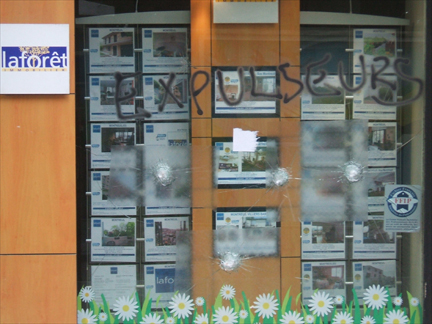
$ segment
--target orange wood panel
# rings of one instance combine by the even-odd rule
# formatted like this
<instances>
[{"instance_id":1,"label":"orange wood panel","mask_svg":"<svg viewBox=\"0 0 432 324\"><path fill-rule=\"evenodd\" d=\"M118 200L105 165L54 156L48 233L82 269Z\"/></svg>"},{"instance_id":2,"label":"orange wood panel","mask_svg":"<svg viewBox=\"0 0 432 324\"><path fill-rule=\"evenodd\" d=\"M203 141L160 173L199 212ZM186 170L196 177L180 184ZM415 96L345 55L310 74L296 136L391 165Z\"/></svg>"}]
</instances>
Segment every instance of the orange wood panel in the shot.
<instances>
[{"instance_id":1,"label":"orange wood panel","mask_svg":"<svg viewBox=\"0 0 432 324\"><path fill-rule=\"evenodd\" d=\"M211 74L211 68L207 67L202 67L198 68L192 67L191 70L191 74L197 73L198 71L207 73L208 77L209 77L209 81L208 85L204 88L200 94L196 96L197 101L203 113L202 116L198 114L196 105L194 101L195 100L191 100L191 112L193 118L209 118L212 116L211 89L212 85ZM194 85L194 89L197 90L201 88L204 84L207 78L203 74L199 74L196 78Z\"/></svg>"},{"instance_id":2,"label":"orange wood panel","mask_svg":"<svg viewBox=\"0 0 432 324\"><path fill-rule=\"evenodd\" d=\"M2 0L0 3L0 22L4 24L70 24L70 46L69 50L70 56L70 93L75 93L75 31L74 0Z\"/></svg>"},{"instance_id":3,"label":"orange wood panel","mask_svg":"<svg viewBox=\"0 0 432 324\"><path fill-rule=\"evenodd\" d=\"M280 100L280 117L300 117L300 97L301 93L295 97L285 104L283 100ZM294 95L298 91L300 90L300 86L294 82L285 80L284 76L280 72L280 91L283 96L287 95L288 98ZM285 69L289 77L301 81L300 72L300 67L295 67L289 66L291 67Z\"/></svg>"},{"instance_id":4,"label":"orange wood panel","mask_svg":"<svg viewBox=\"0 0 432 324\"><path fill-rule=\"evenodd\" d=\"M263 188L264 189L254 189L250 188L244 189L234 189L230 188L228 189L218 189L214 191L214 201L215 207L260 207L264 206L273 207L278 207L281 200L281 196L282 192L275 190Z\"/></svg>"},{"instance_id":5,"label":"orange wood panel","mask_svg":"<svg viewBox=\"0 0 432 324\"><path fill-rule=\"evenodd\" d=\"M282 290L281 299L283 295L284 297L289 288L290 290L290 294L293 298L292 307L294 310L295 301L296 297L301 293L301 262L300 258L281 258L281 273L282 277L281 284L282 287L281 292ZM297 306L297 310L300 311L299 303Z\"/></svg>"},{"instance_id":6,"label":"orange wood panel","mask_svg":"<svg viewBox=\"0 0 432 324\"><path fill-rule=\"evenodd\" d=\"M76 259L75 255L1 255L0 260L0 323L29 323L34 324L63 323L67 324L76 323Z\"/></svg>"},{"instance_id":7,"label":"orange wood panel","mask_svg":"<svg viewBox=\"0 0 432 324\"><path fill-rule=\"evenodd\" d=\"M0 221L2 230L0 254L59 253L76 253L76 235L75 136L75 95L40 96L1 96L0 135L1 140L0 155L1 164L0 175Z\"/></svg>"},{"instance_id":8,"label":"orange wood panel","mask_svg":"<svg viewBox=\"0 0 432 324\"><path fill-rule=\"evenodd\" d=\"M192 129L192 136L193 138L198 137L207 137L207 138L211 137L211 119L207 118L206 119L200 118L193 118L191 127Z\"/></svg>"},{"instance_id":9,"label":"orange wood panel","mask_svg":"<svg viewBox=\"0 0 432 324\"><path fill-rule=\"evenodd\" d=\"M191 0L191 63L193 67L201 67L205 66L207 67L211 66L211 0Z\"/></svg>"},{"instance_id":10,"label":"orange wood panel","mask_svg":"<svg viewBox=\"0 0 432 324\"><path fill-rule=\"evenodd\" d=\"M192 138L192 189L192 207L203 207L212 208L212 194L213 190L212 169L212 153L211 138Z\"/></svg>"},{"instance_id":11,"label":"orange wood panel","mask_svg":"<svg viewBox=\"0 0 432 324\"><path fill-rule=\"evenodd\" d=\"M193 230L196 231L212 231L212 209L208 208L194 208L193 211L192 216Z\"/></svg>"},{"instance_id":12,"label":"orange wood panel","mask_svg":"<svg viewBox=\"0 0 432 324\"><path fill-rule=\"evenodd\" d=\"M299 218L299 213L300 211L298 207L284 207L280 209L281 227L280 229L281 233L280 237L281 257L300 257L301 253L301 241L300 237L301 225Z\"/></svg>"},{"instance_id":13,"label":"orange wood panel","mask_svg":"<svg viewBox=\"0 0 432 324\"><path fill-rule=\"evenodd\" d=\"M286 63L288 62L292 65L300 66L300 0L280 0L280 52L280 63Z\"/></svg>"},{"instance_id":14,"label":"orange wood panel","mask_svg":"<svg viewBox=\"0 0 432 324\"><path fill-rule=\"evenodd\" d=\"M212 66L275 66L279 64L279 24L212 24Z\"/></svg>"},{"instance_id":15,"label":"orange wood panel","mask_svg":"<svg viewBox=\"0 0 432 324\"><path fill-rule=\"evenodd\" d=\"M244 130L258 131L258 137L267 136L278 137L280 133L280 120L275 118L235 118L231 119L221 118L213 118L213 128L212 137L233 137L233 128L240 128Z\"/></svg>"}]
</instances>

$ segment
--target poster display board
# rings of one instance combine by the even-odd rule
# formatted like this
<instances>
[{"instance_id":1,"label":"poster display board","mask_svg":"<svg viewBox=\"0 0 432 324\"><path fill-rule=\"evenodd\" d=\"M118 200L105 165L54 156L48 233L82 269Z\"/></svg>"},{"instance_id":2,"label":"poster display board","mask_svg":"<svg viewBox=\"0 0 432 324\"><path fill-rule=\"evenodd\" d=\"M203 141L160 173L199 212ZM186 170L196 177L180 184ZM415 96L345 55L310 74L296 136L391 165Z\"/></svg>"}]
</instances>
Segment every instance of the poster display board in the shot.
<instances>
[{"instance_id":1,"label":"poster display board","mask_svg":"<svg viewBox=\"0 0 432 324\"><path fill-rule=\"evenodd\" d=\"M330 222L326 223L320 222L302 222L302 252L301 257L303 260L314 259L345 259L345 222Z\"/></svg>"},{"instance_id":2,"label":"poster display board","mask_svg":"<svg viewBox=\"0 0 432 324\"><path fill-rule=\"evenodd\" d=\"M255 81L255 95L252 95L253 85L253 80L250 73L247 68L244 68L244 74L242 79L236 68L222 67L220 68L213 68L212 72L214 76L213 101L214 108L213 113L213 117L225 117L230 118L235 114L244 116L241 117L246 117L250 115L257 117L259 115L278 116L279 112L279 101L271 94L276 94L277 89L279 84L275 67L259 67L254 71ZM218 71L222 73L223 86L218 85L220 81L217 75ZM259 95L260 92L265 95ZM228 100L229 104L224 101Z\"/></svg>"},{"instance_id":3,"label":"poster display board","mask_svg":"<svg viewBox=\"0 0 432 324\"><path fill-rule=\"evenodd\" d=\"M118 120L115 104L115 86L116 82L113 76L90 76L89 79L90 103L89 116L90 121L114 121ZM132 88L134 88L135 80L131 79L125 79L120 85L120 90L119 97L123 97L132 93ZM128 100L120 102L122 114L126 116L134 114L135 110L134 97Z\"/></svg>"},{"instance_id":4,"label":"poster display board","mask_svg":"<svg viewBox=\"0 0 432 324\"><path fill-rule=\"evenodd\" d=\"M185 231L189 230L189 217L160 217L156 218L152 217L146 217L144 221L144 233L145 239L144 258L146 262L165 262L176 261L176 236L178 231Z\"/></svg>"},{"instance_id":5,"label":"poster display board","mask_svg":"<svg viewBox=\"0 0 432 324\"><path fill-rule=\"evenodd\" d=\"M143 73L154 73L187 72L189 63L188 58L188 51L187 28L142 28L143 60Z\"/></svg>"},{"instance_id":6,"label":"poster display board","mask_svg":"<svg viewBox=\"0 0 432 324\"><path fill-rule=\"evenodd\" d=\"M384 215L368 215L368 221L364 222L353 222L353 259L396 259L396 232L386 232L384 229Z\"/></svg>"},{"instance_id":7,"label":"poster display board","mask_svg":"<svg viewBox=\"0 0 432 324\"><path fill-rule=\"evenodd\" d=\"M145 291L145 295L150 294L149 296L152 300L152 308L156 307L161 308L166 307L171 300L175 292L175 264L152 264L150 265L144 265L144 273Z\"/></svg>"},{"instance_id":8,"label":"poster display board","mask_svg":"<svg viewBox=\"0 0 432 324\"><path fill-rule=\"evenodd\" d=\"M124 198L120 204L118 200L114 201L109 199L110 181L110 171L99 171L97 172L91 172L91 215L105 216L124 215L136 215L136 211L135 200L131 197L130 199Z\"/></svg>"},{"instance_id":9,"label":"poster display board","mask_svg":"<svg viewBox=\"0 0 432 324\"><path fill-rule=\"evenodd\" d=\"M303 303L307 303L311 298L315 290L319 289L319 290L329 294L331 298L339 295L346 296L346 287L345 283L346 279L346 263L343 261L337 261L333 262L302 262L302 293Z\"/></svg>"},{"instance_id":10,"label":"poster display board","mask_svg":"<svg viewBox=\"0 0 432 324\"><path fill-rule=\"evenodd\" d=\"M188 120L190 111L189 106L189 102L188 75L177 74L171 87L171 92L175 98L175 99L166 91L162 84L163 81L166 86L169 83L170 75L146 75L143 77L144 95L144 106L147 111L151 112L152 116L148 120L169 120L184 119ZM164 101L166 96L166 101L162 111L159 111L159 107Z\"/></svg>"},{"instance_id":11,"label":"poster display board","mask_svg":"<svg viewBox=\"0 0 432 324\"><path fill-rule=\"evenodd\" d=\"M131 296L136 292L137 278L137 270L136 265L93 265L91 268L91 285L95 293L95 302L99 304L103 303L101 296L102 293L109 304L113 306L119 296Z\"/></svg>"},{"instance_id":12,"label":"poster display board","mask_svg":"<svg viewBox=\"0 0 432 324\"><path fill-rule=\"evenodd\" d=\"M91 247L91 262L136 262L136 218L91 218L91 236L92 240Z\"/></svg>"},{"instance_id":13,"label":"poster display board","mask_svg":"<svg viewBox=\"0 0 432 324\"><path fill-rule=\"evenodd\" d=\"M89 70L90 73L113 73L117 71L129 73L135 72L134 35L134 28L89 28L89 61L90 59Z\"/></svg>"},{"instance_id":14,"label":"poster display board","mask_svg":"<svg viewBox=\"0 0 432 324\"><path fill-rule=\"evenodd\" d=\"M342 86L338 76L327 75L326 78L315 84L312 81L320 77L314 74L311 79L311 87L315 93L311 93L305 88L301 95L301 120L344 120L346 115L345 112L345 91ZM304 85L306 82L306 76L302 75L302 81Z\"/></svg>"},{"instance_id":15,"label":"poster display board","mask_svg":"<svg viewBox=\"0 0 432 324\"><path fill-rule=\"evenodd\" d=\"M388 122L382 123L376 122L374 123L368 123L368 165L375 167L382 167L397 166L397 124L394 122Z\"/></svg>"}]
</instances>

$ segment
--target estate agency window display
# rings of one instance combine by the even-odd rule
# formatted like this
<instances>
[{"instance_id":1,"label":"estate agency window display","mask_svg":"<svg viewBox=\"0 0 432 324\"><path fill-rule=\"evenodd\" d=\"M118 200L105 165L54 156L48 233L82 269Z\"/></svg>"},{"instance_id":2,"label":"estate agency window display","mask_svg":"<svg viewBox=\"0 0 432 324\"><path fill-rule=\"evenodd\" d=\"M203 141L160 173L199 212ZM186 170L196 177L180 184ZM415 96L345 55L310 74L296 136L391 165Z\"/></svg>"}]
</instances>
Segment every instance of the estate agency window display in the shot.
<instances>
[{"instance_id":1,"label":"estate agency window display","mask_svg":"<svg viewBox=\"0 0 432 324\"><path fill-rule=\"evenodd\" d=\"M233 129L232 137L213 136L209 145L192 146L191 104L203 89L197 91L190 73L190 36L188 27L109 26L83 27L84 72L85 93L82 99L86 113L88 160L87 272L81 275L78 318L107 323L208 323L343 323L409 323L422 322L421 298L411 277L403 268L402 261L409 262L402 242L414 244L421 232L421 182L409 173L419 162L408 157L421 142L406 126L418 122L401 109L418 111L424 83L415 63L409 76L404 70L410 61L403 59L404 42L409 35L400 27L376 27L334 27L332 33L345 35L331 43L326 37L316 40L316 27L301 27L301 77L294 83L301 85L298 133L289 136L263 136L253 130ZM226 118L281 118L281 82L289 80L279 66L212 66L205 74L211 91L211 104L196 109L211 109L211 119ZM212 199L200 202L200 209L212 210L212 225L205 230L199 229L198 209L193 208L195 174L210 175L213 190L235 195L239 192L253 195L262 190L254 205L237 207L217 205ZM300 232L288 233L301 242L298 259L299 277L295 278L300 289L282 290L283 273L266 272L267 266L283 270L282 241L284 218L286 214L300 225ZM193 160L207 154L211 165L199 165ZM259 295L247 296L248 284L262 290ZM213 284L222 278L232 278L215 289ZM287 159L284 151L288 146L291 156ZM296 189L301 197L294 202ZM317 59L317 51L325 55Z\"/></svg>"}]
</instances>

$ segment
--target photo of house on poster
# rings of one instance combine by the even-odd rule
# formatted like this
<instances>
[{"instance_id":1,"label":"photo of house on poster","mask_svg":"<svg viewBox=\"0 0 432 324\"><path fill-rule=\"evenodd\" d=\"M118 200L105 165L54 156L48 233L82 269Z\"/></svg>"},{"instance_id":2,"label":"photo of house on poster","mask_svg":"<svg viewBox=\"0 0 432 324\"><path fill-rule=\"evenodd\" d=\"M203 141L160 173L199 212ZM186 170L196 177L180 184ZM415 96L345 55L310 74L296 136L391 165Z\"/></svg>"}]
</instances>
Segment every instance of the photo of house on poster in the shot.
<instances>
[{"instance_id":1,"label":"photo of house on poster","mask_svg":"<svg viewBox=\"0 0 432 324\"><path fill-rule=\"evenodd\" d=\"M126 124L90 124L91 154L91 168L101 169L102 168L110 168L111 158L111 148L114 146L130 146L136 144L135 133L135 124L131 123Z\"/></svg>"},{"instance_id":2,"label":"photo of house on poster","mask_svg":"<svg viewBox=\"0 0 432 324\"><path fill-rule=\"evenodd\" d=\"M386 232L384 229L384 215L368 215L368 221L362 222L357 221L353 222L353 259L396 259L396 232Z\"/></svg>"},{"instance_id":3,"label":"photo of house on poster","mask_svg":"<svg viewBox=\"0 0 432 324\"><path fill-rule=\"evenodd\" d=\"M118 119L115 104L115 84L116 82L113 76L90 76L89 79L90 103L89 116L91 121L118 121ZM120 90L119 97L123 97L131 93L134 86L135 81L132 78L123 80L120 86ZM134 114L135 109L134 98L128 100L120 103L122 114L126 116Z\"/></svg>"},{"instance_id":4,"label":"photo of house on poster","mask_svg":"<svg viewBox=\"0 0 432 324\"><path fill-rule=\"evenodd\" d=\"M395 297L397 293L396 284L396 260L387 260L385 261L371 261L353 262L352 269L353 267L353 285L357 295L360 304L363 304L364 294L367 288L373 285L377 286L377 285L388 288L391 297Z\"/></svg>"},{"instance_id":5,"label":"photo of house on poster","mask_svg":"<svg viewBox=\"0 0 432 324\"><path fill-rule=\"evenodd\" d=\"M331 222L327 223L319 222L302 222L302 253L301 258L305 260L312 259L345 259L345 222Z\"/></svg>"},{"instance_id":6,"label":"photo of house on poster","mask_svg":"<svg viewBox=\"0 0 432 324\"><path fill-rule=\"evenodd\" d=\"M171 299L174 295L175 291L175 264L153 264L151 265L144 265L144 273L145 291L145 295L149 294L149 298L153 299L152 300L152 308L156 308L156 303L158 299L157 308L162 308L167 307Z\"/></svg>"},{"instance_id":7,"label":"photo of house on poster","mask_svg":"<svg viewBox=\"0 0 432 324\"><path fill-rule=\"evenodd\" d=\"M188 73L189 65L188 53L187 28L142 28L143 64L143 73L168 73L172 72L177 73Z\"/></svg>"},{"instance_id":8,"label":"photo of house on poster","mask_svg":"<svg viewBox=\"0 0 432 324\"><path fill-rule=\"evenodd\" d=\"M387 185L385 188L385 195L386 199L384 209L384 230L391 232L416 232L420 231L421 227L422 191L421 186L415 185Z\"/></svg>"},{"instance_id":9,"label":"photo of house on poster","mask_svg":"<svg viewBox=\"0 0 432 324\"><path fill-rule=\"evenodd\" d=\"M244 85L242 101L238 104L234 106L226 104L223 99L219 89L219 80L216 74L216 68L213 69L214 79L214 115L217 117L223 117L223 115L242 114L250 114L254 115L265 114L270 114L275 115L277 111L278 100L274 98L261 96L252 96L251 92L252 88L252 80L249 72L245 67L244 74ZM256 91L259 93L271 94L276 93L277 83L275 68L267 69L263 67L259 70L255 71L256 81ZM235 101L239 99L241 91L240 79L236 68L233 68L233 71L222 70L224 92L228 100Z\"/></svg>"},{"instance_id":10,"label":"photo of house on poster","mask_svg":"<svg viewBox=\"0 0 432 324\"><path fill-rule=\"evenodd\" d=\"M264 187L266 183L266 153L267 143L264 141L258 141L255 152L241 152L233 151L233 142L216 142L214 146L214 165L215 169L214 176L214 180L217 185L234 185L232 186L244 185L259 186Z\"/></svg>"},{"instance_id":11,"label":"photo of house on poster","mask_svg":"<svg viewBox=\"0 0 432 324\"><path fill-rule=\"evenodd\" d=\"M388 67L382 73L394 73L393 63L397 55L397 36L396 29L353 29L354 39L353 46L354 50L353 61L353 73L361 73L362 71L359 57L363 54L365 61L365 65L367 73L371 73L371 65L375 65L375 71L377 71L384 66L384 61L381 60L376 62L372 61L378 57L385 57L389 59L390 63Z\"/></svg>"},{"instance_id":12,"label":"photo of house on poster","mask_svg":"<svg viewBox=\"0 0 432 324\"><path fill-rule=\"evenodd\" d=\"M144 106L147 111L151 112L152 116L146 120L189 120L190 118L188 80L188 76L186 75L177 74L175 79L171 88L171 93L175 96L178 101L184 105L181 109L178 104L167 92L160 82L160 78L168 85L169 75L146 75L143 77L144 93ZM160 112L158 108L164 99L166 95L166 103L162 112Z\"/></svg>"},{"instance_id":13,"label":"photo of house on poster","mask_svg":"<svg viewBox=\"0 0 432 324\"><path fill-rule=\"evenodd\" d=\"M371 167L380 167L397 166L397 123L393 122L387 122L385 123L368 123L368 165Z\"/></svg>"},{"instance_id":14,"label":"photo of house on poster","mask_svg":"<svg viewBox=\"0 0 432 324\"><path fill-rule=\"evenodd\" d=\"M346 288L345 283L346 279L346 265L344 261L336 261L334 262L302 262L302 298L304 304L311 300L312 296L317 289L330 295L330 297L334 297L338 295L346 296Z\"/></svg>"},{"instance_id":15,"label":"photo of house on poster","mask_svg":"<svg viewBox=\"0 0 432 324\"><path fill-rule=\"evenodd\" d=\"M386 185L394 185L396 182L396 168L369 168L365 174L365 180L368 184L368 213L383 212L384 208L385 199L384 194Z\"/></svg>"},{"instance_id":16,"label":"photo of house on poster","mask_svg":"<svg viewBox=\"0 0 432 324\"><path fill-rule=\"evenodd\" d=\"M136 222L135 218L91 218L91 236L92 240L91 247L91 262L136 262L136 246L135 242L136 234Z\"/></svg>"},{"instance_id":17,"label":"photo of house on poster","mask_svg":"<svg viewBox=\"0 0 432 324\"><path fill-rule=\"evenodd\" d=\"M144 256L145 262L167 262L176 261L176 236L178 231L185 231L189 230L189 217L170 217L148 218L146 217L144 221L144 233L145 239Z\"/></svg>"},{"instance_id":18,"label":"photo of house on poster","mask_svg":"<svg viewBox=\"0 0 432 324\"><path fill-rule=\"evenodd\" d=\"M378 103L371 97L375 97L384 102L389 103L397 103L397 90L392 90L389 85L377 81L376 89L372 89L370 75L367 75L366 84L358 91L353 94L353 119L385 120L396 120L396 106L386 106ZM395 75L383 76L380 75L380 78L397 85L397 78ZM362 76L353 76L354 87L362 83Z\"/></svg>"},{"instance_id":19,"label":"photo of house on poster","mask_svg":"<svg viewBox=\"0 0 432 324\"><path fill-rule=\"evenodd\" d=\"M134 28L89 28L89 60L90 62L89 73L113 73L117 71L122 72L127 72L131 73L135 71L134 40Z\"/></svg>"},{"instance_id":20,"label":"photo of house on poster","mask_svg":"<svg viewBox=\"0 0 432 324\"><path fill-rule=\"evenodd\" d=\"M339 76L333 76L327 75L325 79L316 84L313 84L313 80L317 79L319 75L312 75L310 84L314 92L321 94L328 94L334 92L336 88L341 93L338 95L315 96L308 92L307 88L306 86L301 95L301 120L345 120L345 92L339 80ZM302 81L304 85L306 81L306 76L302 75ZM329 88L329 86L333 87L334 89Z\"/></svg>"},{"instance_id":21,"label":"photo of house on poster","mask_svg":"<svg viewBox=\"0 0 432 324\"><path fill-rule=\"evenodd\" d=\"M136 265L93 265L91 268L91 285L95 293L95 302L99 304L104 304L101 295L103 294L108 304L113 305L120 296L130 296L135 295L137 283L137 269Z\"/></svg>"},{"instance_id":22,"label":"photo of house on poster","mask_svg":"<svg viewBox=\"0 0 432 324\"><path fill-rule=\"evenodd\" d=\"M91 215L104 216L127 215L136 215L136 202L133 197L127 198L123 198L121 201L117 200L109 200L110 180L110 171L99 171L97 172L91 172Z\"/></svg>"}]
</instances>

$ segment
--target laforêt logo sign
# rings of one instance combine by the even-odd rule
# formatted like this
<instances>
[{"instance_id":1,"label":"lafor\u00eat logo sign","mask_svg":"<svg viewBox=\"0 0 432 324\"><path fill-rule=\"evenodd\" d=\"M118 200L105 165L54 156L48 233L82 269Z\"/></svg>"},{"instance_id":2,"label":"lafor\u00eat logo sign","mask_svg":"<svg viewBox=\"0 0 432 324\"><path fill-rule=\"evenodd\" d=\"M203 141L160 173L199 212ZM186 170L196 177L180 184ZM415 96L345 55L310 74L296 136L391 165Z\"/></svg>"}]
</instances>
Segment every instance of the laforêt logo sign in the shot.
<instances>
[{"instance_id":1,"label":"lafor\u00eat logo sign","mask_svg":"<svg viewBox=\"0 0 432 324\"><path fill-rule=\"evenodd\" d=\"M1 67L0 72L1 79L0 90L0 94L70 94L70 64L69 41L69 24L0 24L0 53L1 57L0 62Z\"/></svg>"}]
</instances>

